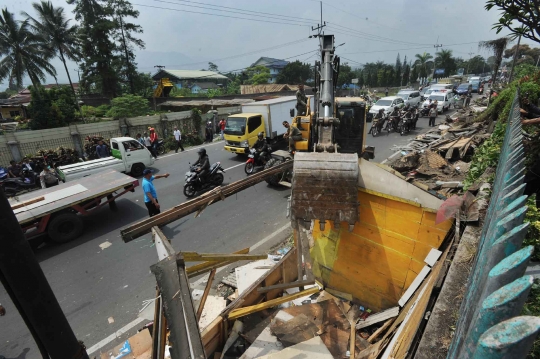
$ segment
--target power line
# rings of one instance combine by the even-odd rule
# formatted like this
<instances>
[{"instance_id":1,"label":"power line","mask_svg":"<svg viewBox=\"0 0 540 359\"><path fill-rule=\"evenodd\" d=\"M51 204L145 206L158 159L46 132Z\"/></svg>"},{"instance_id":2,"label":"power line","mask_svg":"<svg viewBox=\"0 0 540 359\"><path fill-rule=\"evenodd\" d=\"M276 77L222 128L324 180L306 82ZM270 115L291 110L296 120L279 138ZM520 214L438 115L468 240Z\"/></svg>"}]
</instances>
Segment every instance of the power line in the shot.
<instances>
[{"instance_id":1,"label":"power line","mask_svg":"<svg viewBox=\"0 0 540 359\"><path fill-rule=\"evenodd\" d=\"M384 52L403 51L410 50L423 49L430 48L434 45L428 45L421 47L408 48L394 49L386 50L370 51L366 52L364 51L354 52L344 53L347 54L359 54L359 53L363 54L374 53ZM478 41L474 41L476 42L472 42L453 44L445 45L445 47L447 47L465 45L476 43L478 43Z\"/></svg>"},{"instance_id":2,"label":"power line","mask_svg":"<svg viewBox=\"0 0 540 359\"><path fill-rule=\"evenodd\" d=\"M383 39L371 38L363 36L360 36L353 33L347 32L346 30L342 30L334 27L333 26L329 26L329 28L333 30L333 32L344 35L362 39L375 42L393 44L403 44L403 42L401 41L395 40L397 41L391 41ZM422 44L415 44L418 45L424 45ZM411 43L412 46L415 43ZM407 44L409 43L404 43Z\"/></svg>"},{"instance_id":3,"label":"power line","mask_svg":"<svg viewBox=\"0 0 540 359\"><path fill-rule=\"evenodd\" d=\"M345 26L334 24L330 22L328 22L332 27L337 28L341 31L344 31L348 30L353 32L354 33L369 37L381 41L385 40L388 41L396 43L400 43L414 45L425 45L427 44L416 43L404 41L396 39L389 38L381 36L368 33L351 28Z\"/></svg>"},{"instance_id":4,"label":"power line","mask_svg":"<svg viewBox=\"0 0 540 359\"><path fill-rule=\"evenodd\" d=\"M146 5L142 4L132 3L132 5L144 7L149 8L153 8L158 9L175 11L180 12L191 13L204 15L221 17L238 19L252 21L270 23L287 25L304 27L305 25L296 24L292 23L279 22L275 21L269 21L258 19L253 19L234 16L215 14L187 10L170 8L157 6ZM159 1L155 0L153 1Z\"/></svg>"},{"instance_id":5,"label":"power line","mask_svg":"<svg viewBox=\"0 0 540 359\"><path fill-rule=\"evenodd\" d=\"M188 66L201 64L205 64L209 62L216 62L220 61L233 59L250 55L262 52L276 49L308 41L310 39L306 38L297 40L287 43L270 47L265 49L255 50L247 53L239 54L231 56L218 59L212 59L207 61L203 61L191 63L179 64L172 64L166 65L170 67L175 66ZM148 68L147 66L143 68Z\"/></svg>"}]
</instances>

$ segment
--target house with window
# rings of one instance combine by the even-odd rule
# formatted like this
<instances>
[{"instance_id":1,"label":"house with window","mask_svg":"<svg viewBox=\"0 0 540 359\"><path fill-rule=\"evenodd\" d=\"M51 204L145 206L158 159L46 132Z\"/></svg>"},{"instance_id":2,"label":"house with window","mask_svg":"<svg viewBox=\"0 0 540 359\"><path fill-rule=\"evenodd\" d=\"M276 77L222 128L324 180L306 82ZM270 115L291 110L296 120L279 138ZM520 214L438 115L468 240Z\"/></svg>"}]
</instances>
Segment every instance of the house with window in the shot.
<instances>
[{"instance_id":1,"label":"house with window","mask_svg":"<svg viewBox=\"0 0 540 359\"><path fill-rule=\"evenodd\" d=\"M12 121L18 116L25 118L27 117L27 113L26 108L30 103L31 99L31 95L29 89L25 89L7 99L0 99L0 119L3 121Z\"/></svg>"},{"instance_id":2,"label":"house with window","mask_svg":"<svg viewBox=\"0 0 540 359\"><path fill-rule=\"evenodd\" d=\"M221 88L216 84L211 82L195 82L191 87L191 92L194 94L203 94L207 93L209 89L217 89Z\"/></svg>"},{"instance_id":3,"label":"house with window","mask_svg":"<svg viewBox=\"0 0 540 359\"><path fill-rule=\"evenodd\" d=\"M194 83L201 83L226 84L229 79L225 76L213 71L185 70L161 69L153 75L152 79L157 82L163 78L167 78L178 88L186 87L191 88Z\"/></svg>"},{"instance_id":4,"label":"house with window","mask_svg":"<svg viewBox=\"0 0 540 359\"><path fill-rule=\"evenodd\" d=\"M284 60L266 57L260 57L257 61L253 63L250 67L263 66L267 67L270 71L271 76L268 83L275 83L278 75L289 62Z\"/></svg>"}]
</instances>

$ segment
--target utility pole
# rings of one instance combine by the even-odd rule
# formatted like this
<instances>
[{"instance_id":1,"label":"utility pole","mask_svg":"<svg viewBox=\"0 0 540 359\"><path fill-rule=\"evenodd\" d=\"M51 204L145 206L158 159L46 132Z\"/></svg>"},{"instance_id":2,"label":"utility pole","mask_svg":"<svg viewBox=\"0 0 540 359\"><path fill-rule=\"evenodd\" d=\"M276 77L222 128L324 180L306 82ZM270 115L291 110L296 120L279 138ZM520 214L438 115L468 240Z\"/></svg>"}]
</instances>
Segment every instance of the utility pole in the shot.
<instances>
[{"instance_id":1,"label":"utility pole","mask_svg":"<svg viewBox=\"0 0 540 359\"><path fill-rule=\"evenodd\" d=\"M516 48L513 59L512 67L509 78L508 83L511 83L515 66L517 57L519 51L519 47L521 39L521 34L518 39L518 44L517 42Z\"/></svg>"},{"instance_id":2,"label":"utility pole","mask_svg":"<svg viewBox=\"0 0 540 359\"><path fill-rule=\"evenodd\" d=\"M468 53L470 58L469 59L467 66L467 69L466 74L470 73L469 72L470 62L472 58L473 53L474 54L473 52L470 52Z\"/></svg>"},{"instance_id":3,"label":"utility pole","mask_svg":"<svg viewBox=\"0 0 540 359\"><path fill-rule=\"evenodd\" d=\"M443 45L438 43L438 41L439 37L438 36L436 44L434 45L435 51L435 55L437 55L438 49L439 47L440 49ZM436 69L435 58L434 61L434 66L432 78L435 78L435 73ZM436 56L435 57L436 59Z\"/></svg>"}]
</instances>

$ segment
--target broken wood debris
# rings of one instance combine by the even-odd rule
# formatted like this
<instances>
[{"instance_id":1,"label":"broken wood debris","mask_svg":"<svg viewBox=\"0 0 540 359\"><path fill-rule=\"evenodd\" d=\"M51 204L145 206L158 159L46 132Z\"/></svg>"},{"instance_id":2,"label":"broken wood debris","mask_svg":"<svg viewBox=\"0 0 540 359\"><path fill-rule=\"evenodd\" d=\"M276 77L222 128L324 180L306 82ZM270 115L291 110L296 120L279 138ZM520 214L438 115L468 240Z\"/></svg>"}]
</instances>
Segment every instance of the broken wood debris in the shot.
<instances>
[{"instance_id":1,"label":"broken wood debris","mask_svg":"<svg viewBox=\"0 0 540 359\"><path fill-rule=\"evenodd\" d=\"M360 320L356 325L357 330L385 321L389 319L397 317L399 313L399 307L396 306L378 313L374 314L370 316L364 320Z\"/></svg>"}]
</instances>

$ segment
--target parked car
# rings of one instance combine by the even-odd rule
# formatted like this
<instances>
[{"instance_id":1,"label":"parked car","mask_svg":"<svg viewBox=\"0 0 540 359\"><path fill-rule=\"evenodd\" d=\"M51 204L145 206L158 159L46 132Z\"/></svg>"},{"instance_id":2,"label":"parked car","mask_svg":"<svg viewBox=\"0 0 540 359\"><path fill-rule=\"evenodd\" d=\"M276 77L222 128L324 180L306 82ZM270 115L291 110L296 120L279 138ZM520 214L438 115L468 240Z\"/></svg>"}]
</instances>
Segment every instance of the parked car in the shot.
<instances>
[{"instance_id":1,"label":"parked car","mask_svg":"<svg viewBox=\"0 0 540 359\"><path fill-rule=\"evenodd\" d=\"M442 114L444 112L448 110L452 106L455 101L453 94L447 90L440 90L442 91L432 92L428 99L423 103L423 106L429 106L431 102L430 103L430 99L432 102L436 100L438 102L437 107L438 112Z\"/></svg>"},{"instance_id":2,"label":"parked car","mask_svg":"<svg viewBox=\"0 0 540 359\"><path fill-rule=\"evenodd\" d=\"M470 90L472 93L472 85L469 83L462 83L457 87L456 91L458 95L467 94Z\"/></svg>"},{"instance_id":3,"label":"parked car","mask_svg":"<svg viewBox=\"0 0 540 359\"><path fill-rule=\"evenodd\" d=\"M475 93L479 93L479 94L483 93L483 88L482 84L478 81L473 81L475 82L471 82L472 92Z\"/></svg>"},{"instance_id":4,"label":"parked car","mask_svg":"<svg viewBox=\"0 0 540 359\"><path fill-rule=\"evenodd\" d=\"M427 100L432 93L437 91L444 90L452 90L453 86L452 84L436 84L432 85L424 92L423 97L424 100Z\"/></svg>"},{"instance_id":5,"label":"parked car","mask_svg":"<svg viewBox=\"0 0 540 359\"><path fill-rule=\"evenodd\" d=\"M420 103L421 101L421 96L419 91L417 90L400 90L396 96L400 97L404 100L405 104L416 105Z\"/></svg>"},{"instance_id":6,"label":"parked car","mask_svg":"<svg viewBox=\"0 0 540 359\"><path fill-rule=\"evenodd\" d=\"M369 112L371 114L371 118L376 115L381 108L383 108L387 114L391 112L393 108L397 106L397 107L401 108L405 105L405 101L400 97L396 96L391 96L387 97L384 97L378 100L371 108Z\"/></svg>"}]
</instances>

